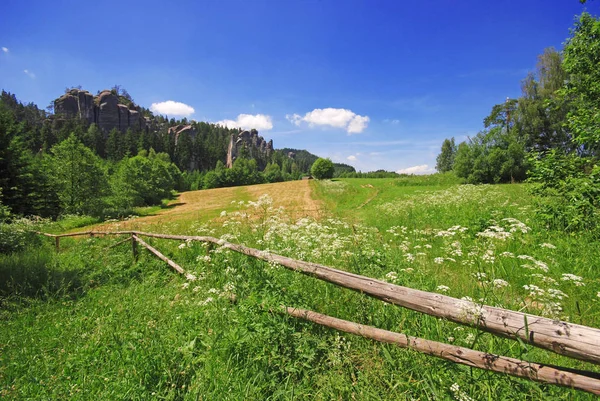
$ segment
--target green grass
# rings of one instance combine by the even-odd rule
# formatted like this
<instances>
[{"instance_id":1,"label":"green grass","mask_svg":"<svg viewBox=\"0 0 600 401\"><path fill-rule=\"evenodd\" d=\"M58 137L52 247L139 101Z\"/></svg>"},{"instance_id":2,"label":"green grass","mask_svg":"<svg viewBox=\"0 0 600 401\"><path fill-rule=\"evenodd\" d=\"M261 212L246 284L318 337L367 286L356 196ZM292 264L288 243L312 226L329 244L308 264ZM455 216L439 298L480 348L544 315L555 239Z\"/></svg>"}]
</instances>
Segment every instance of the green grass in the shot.
<instances>
[{"instance_id":1,"label":"green grass","mask_svg":"<svg viewBox=\"0 0 600 401\"><path fill-rule=\"evenodd\" d=\"M423 400L456 399L461 396L449 389L456 382L464 393L477 400L522 399L594 399L584 393L464 367L411 351L344 334L280 314L279 305L295 306L394 331L538 362L599 371L597 367L387 304L330 284L217 248L160 240L149 242L201 279L190 283L143 250L137 263L133 263L129 242L106 251L118 238L63 239L60 255L47 254L55 272L69 272L72 285L42 296L34 293L4 298L1 314L0 347L0 397L8 399L152 399L183 400L298 399ZM538 314L546 313L596 327L600 326L600 308L597 245L583 235L568 236L537 225L525 185L462 187L443 181L416 179L412 186L404 179L350 179L313 183L316 195L323 200L331 215L319 221L308 219L293 221L270 207L268 199L231 211L208 225L193 220L172 222L180 232L224 236L232 241L428 291L440 292L445 284L449 296L482 299L485 303ZM561 289L568 297L560 301L562 311L541 311L538 306L550 300L532 300L524 285ZM504 241L476 235L494 225L509 227L505 218L516 218L530 228L524 232L516 232ZM548 266L548 272L521 267L530 261L515 256L525 254ZM584 287L561 279L564 272L582 277ZM502 278L509 286L496 289L489 281ZM164 223L152 231L169 231ZM457 224L468 229L447 230ZM515 257L500 255L510 251ZM485 272L485 279L474 277Z\"/></svg>"}]
</instances>

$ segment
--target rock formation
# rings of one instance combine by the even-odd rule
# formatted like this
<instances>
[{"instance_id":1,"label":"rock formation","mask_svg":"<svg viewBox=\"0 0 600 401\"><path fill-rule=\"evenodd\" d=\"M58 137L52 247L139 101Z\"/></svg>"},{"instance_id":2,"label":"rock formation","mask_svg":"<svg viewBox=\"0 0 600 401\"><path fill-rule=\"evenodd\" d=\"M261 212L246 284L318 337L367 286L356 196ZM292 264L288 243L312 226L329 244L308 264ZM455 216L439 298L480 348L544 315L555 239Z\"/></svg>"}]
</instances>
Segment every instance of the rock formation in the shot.
<instances>
[{"instance_id":1,"label":"rock formation","mask_svg":"<svg viewBox=\"0 0 600 401\"><path fill-rule=\"evenodd\" d=\"M109 90L105 90L95 97L88 91L76 89L72 89L54 101L54 110L56 115L68 118L79 118L88 122L89 124L94 123L106 134L111 130L115 128L122 132L131 129L137 131L147 131L147 124L146 118L142 116L140 107L133 105L129 106L119 103L119 97Z\"/></svg>"},{"instance_id":2,"label":"rock formation","mask_svg":"<svg viewBox=\"0 0 600 401\"><path fill-rule=\"evenodd\" d=\"M273 144L272 140L266 142L263 137L258 135L258 133L254 128L250 131L242 131L236 135L232 134L230 138L227 155L227 162L226 164L228 168L232 167L235 160L244 147L247 151L249 157L255 159L260 162L260 161L268 159L273 151ZM264 168L264 165L259 167Z\"/></svg>"},{"instance_id":3,"label":"rock formation","mask_svg":"<svg viewBox=\"0 0 600 401\"><path fill-rule=\"evenodd\" d=\"M194 139L196 135L196 131L193 127L192 125L176 125L178 126L171 127L168 129L168 133L175 136L175 144L177 147L178 140L180 135L186 133L190 136L191 139Z\"/></svg>"}]
</instances>

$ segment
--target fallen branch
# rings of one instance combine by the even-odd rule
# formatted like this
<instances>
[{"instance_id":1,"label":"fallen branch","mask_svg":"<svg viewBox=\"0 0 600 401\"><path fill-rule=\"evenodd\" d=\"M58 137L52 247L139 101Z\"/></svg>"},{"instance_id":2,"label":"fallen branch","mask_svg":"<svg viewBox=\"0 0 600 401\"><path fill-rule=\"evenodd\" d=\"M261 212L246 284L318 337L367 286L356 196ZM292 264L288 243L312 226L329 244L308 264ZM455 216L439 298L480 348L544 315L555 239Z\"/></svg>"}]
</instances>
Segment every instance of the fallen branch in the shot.
<instances>
[{"instance_id":1,"label":"fallen branch","mask_svg":"<svg viewBox=\"0 0 600 401\"><path fill-rule=\"evenodd\" d=\"M513 358L491 354L470 349L410 336L344 320L307 310L284 307L285 312L294 317L306 320L325 326L378 341L396 345L464 365L525 378L540 382L573 388L600 395L600 382L598 374L591 372L566 370L562 368L528 362Z\"/></svg>"}]
</instances>

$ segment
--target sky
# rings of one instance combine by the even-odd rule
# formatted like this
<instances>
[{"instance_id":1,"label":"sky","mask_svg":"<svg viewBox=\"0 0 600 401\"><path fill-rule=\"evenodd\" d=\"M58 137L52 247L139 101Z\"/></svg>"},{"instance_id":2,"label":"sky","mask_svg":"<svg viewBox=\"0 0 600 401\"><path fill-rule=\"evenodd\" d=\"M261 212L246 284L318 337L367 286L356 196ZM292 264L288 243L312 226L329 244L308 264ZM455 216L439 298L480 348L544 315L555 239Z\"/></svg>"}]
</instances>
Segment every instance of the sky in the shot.
<instances>
[{"instance_id":1,"label":"sky","mask_svg":"<svg viewBox=\"0 0 600 401\"><path fill-rule=\"evenodd\" d=\"M233 127L256 128L265 139L273 139L275 148L297 148L350 165L361 171L385 170L419 174L433 172L443 139L453 137L458 143L479 132L493 105L520 96L520 81L535 68L537 56L547 47L561 48L577 15L585 10L600 15L600 1L557 0L449 1L260 0L144 1L39 1L3 0L0 6L0 88L15 94L20 101L45 108L68 87L79 86L93 93L119 85L129 92L137 104L170 117L207 121Z\"/></svg>"}]
</instances>

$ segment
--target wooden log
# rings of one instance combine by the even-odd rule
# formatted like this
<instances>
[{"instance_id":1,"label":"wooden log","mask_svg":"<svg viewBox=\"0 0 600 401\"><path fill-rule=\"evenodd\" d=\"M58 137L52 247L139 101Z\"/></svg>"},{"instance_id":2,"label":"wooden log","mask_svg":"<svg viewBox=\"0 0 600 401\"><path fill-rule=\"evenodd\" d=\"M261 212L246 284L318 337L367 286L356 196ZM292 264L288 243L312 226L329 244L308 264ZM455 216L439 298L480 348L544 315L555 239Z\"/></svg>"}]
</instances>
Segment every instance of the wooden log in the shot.
<instances>
[{"instance_id":1,"label":"wooden log","mask_svg":"<svg viewBox=\"0 0 600 401\"><path fill-rule=\"evenodd\" d=\"M228 249L269 262L275 262L287 268L351 289L364 293L381 300L413 310L459 323L472 326L494 334L514 339L518 338L529 344L577 359L600 364L600 333L599 329L500 308L475 303L435 293L431 293L397 285L313 263L301 261L228 242L214 237L170 235L136 232L137 235L176 240L193 240L214 243Z\"/></svg>"},{"instance_id":2,"label":"wooden log","mask_svg":"<svg viewBox=\"0 0 600 401\"><path fill-rule=\"evenodd\" d=\"M196 280L195 276L191 274L186 272L183 268L168 258L156 249L151 246L141 239L137 235L133 234L132 237L135 241L139 243L147 249L156 256L167 263L171 267L179 273L185 276L189 280Z\"/></svg>"},{"instance_id":3,"label":"wooden log","mask_svg":"<svg viewBox=\"0 0 600 401\"><path fill-rule=\"evenodd\" d=\"M568 387L600 395L600 379L597 373L581 371L566 370L562 368L523 361L518 359L481 352L466 348L410 336L344 320L307 310L284 307L285 312L289 315L342 331L382 342L393 344L457 363L469 366L533 380L538 382Z\"/></svg>"}]
</instances>

